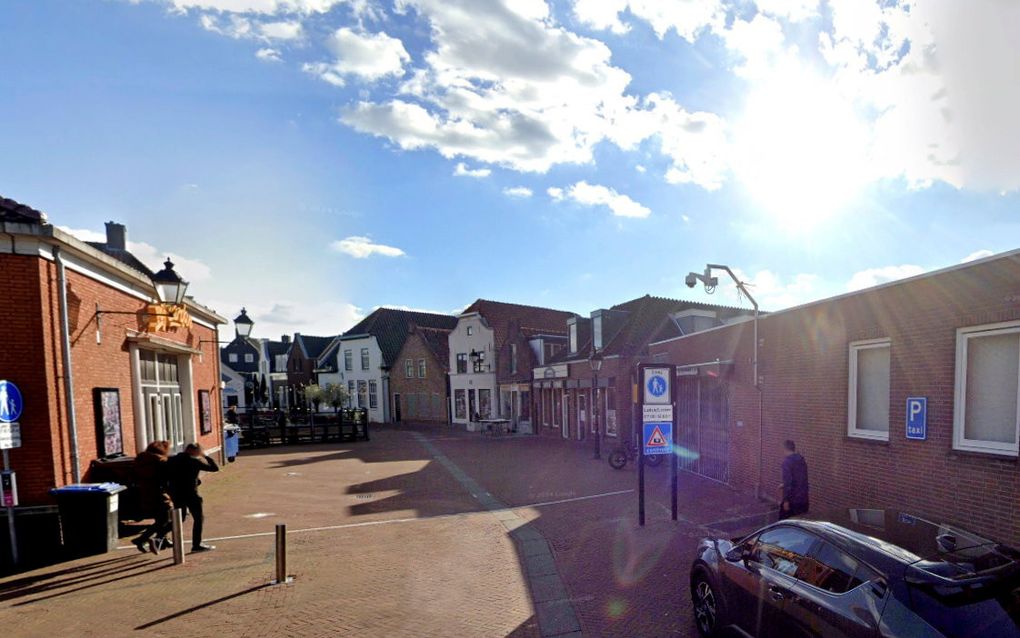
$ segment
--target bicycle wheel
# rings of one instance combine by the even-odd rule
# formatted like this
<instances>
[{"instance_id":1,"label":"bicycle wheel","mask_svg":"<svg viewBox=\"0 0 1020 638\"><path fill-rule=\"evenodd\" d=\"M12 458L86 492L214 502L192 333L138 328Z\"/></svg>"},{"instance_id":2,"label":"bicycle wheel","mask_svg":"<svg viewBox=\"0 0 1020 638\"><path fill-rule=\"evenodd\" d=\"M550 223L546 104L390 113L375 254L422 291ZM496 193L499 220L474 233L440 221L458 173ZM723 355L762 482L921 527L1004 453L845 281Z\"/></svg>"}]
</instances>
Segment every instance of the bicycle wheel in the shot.
<instances>
[{"instance_id":1,"label":"bicycle wheel","mask_svg":"<svg viewBox=\"0 0 1020 638\"><path fill-rule=\"evenodd\" d=\"M625 450L621 448L615 448L610 453L608 457L608 461L611 467L618 470L623 469L627 461L627 455Z\"/></svg>"}]
</instances>

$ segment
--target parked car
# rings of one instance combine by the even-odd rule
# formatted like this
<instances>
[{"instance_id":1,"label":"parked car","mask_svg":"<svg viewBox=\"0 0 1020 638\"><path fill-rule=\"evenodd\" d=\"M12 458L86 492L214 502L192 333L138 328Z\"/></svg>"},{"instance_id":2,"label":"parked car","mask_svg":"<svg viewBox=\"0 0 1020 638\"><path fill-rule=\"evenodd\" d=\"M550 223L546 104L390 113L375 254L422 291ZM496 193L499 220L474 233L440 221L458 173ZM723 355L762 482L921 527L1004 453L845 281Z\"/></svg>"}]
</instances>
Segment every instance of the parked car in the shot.
<instances>
[{"instance_id":1,"label":"parked car","mask_svg":"<svg viewBox=\"0 0 1020 638\"><path fill-rule=\"evenodd\" d=\"M971 637L993 638L1020 637L1020 552L957 527L894 510L850 509L823 518L786 520L768 526L740 539L702 539L690 575L696 626L703 637L732 634L771 638L816 636L912 638Z\"/></svg>"}]
</instances>

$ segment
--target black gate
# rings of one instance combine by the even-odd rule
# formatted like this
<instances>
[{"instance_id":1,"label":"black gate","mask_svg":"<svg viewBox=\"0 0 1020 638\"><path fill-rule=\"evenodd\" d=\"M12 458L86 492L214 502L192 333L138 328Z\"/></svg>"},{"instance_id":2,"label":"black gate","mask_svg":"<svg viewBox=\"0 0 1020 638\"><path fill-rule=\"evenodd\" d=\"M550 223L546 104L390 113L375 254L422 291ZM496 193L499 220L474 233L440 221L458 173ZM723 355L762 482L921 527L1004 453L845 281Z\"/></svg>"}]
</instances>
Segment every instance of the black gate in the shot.
<instances>
[{"instance_id":1,"label":"black gate","mask_svg":"<svg viewBox=\"0 0 1020 638\"><path fill-rule=\"evenodd\" d=\"M677 401L678 422L677 443L679 447L679 468L725 482L729 481L729 462L728 396L726 384L712 377L688 375L678 375Z\"/></svg>"}]
</instances>

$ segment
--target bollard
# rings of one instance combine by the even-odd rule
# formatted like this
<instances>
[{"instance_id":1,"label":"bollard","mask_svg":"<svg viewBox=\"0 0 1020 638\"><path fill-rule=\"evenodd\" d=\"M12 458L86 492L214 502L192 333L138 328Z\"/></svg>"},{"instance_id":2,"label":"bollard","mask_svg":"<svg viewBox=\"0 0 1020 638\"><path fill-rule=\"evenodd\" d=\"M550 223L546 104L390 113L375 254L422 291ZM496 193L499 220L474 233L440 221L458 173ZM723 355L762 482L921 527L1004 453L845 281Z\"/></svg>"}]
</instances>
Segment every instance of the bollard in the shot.
<instances>
[{"instance_id":1,"label":"bollard","mask_svg":"<svg viewBox=\"0 0 1020 638\"><path fill-rule=\"evenodd\" d=\"M286 544L286 524L278 524L275 526L276 534L276 578L272 584L285 584L292 581L287 575Z\"/></svg>"},{"instance_id":2,"label":"bollard","mask_svg":"<svg viewBox=\"0 0 1020 638\"><path fill-rule=\"evenodd\" d=\"M183 510L175 507L172 511L173 556L174 564L179 565L185 563L183 529Z\"/></svg>"}]
</instances>

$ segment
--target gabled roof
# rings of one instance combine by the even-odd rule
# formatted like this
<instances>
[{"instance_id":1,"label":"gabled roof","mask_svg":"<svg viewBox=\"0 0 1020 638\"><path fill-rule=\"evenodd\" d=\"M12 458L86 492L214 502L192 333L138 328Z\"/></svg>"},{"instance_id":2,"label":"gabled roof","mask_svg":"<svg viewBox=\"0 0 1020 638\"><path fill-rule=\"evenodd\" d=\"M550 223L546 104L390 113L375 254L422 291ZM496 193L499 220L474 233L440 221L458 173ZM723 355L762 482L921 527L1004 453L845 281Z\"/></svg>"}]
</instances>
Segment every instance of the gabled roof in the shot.
<instances>
[{"instance_id":1,"label":"gabled roof","mask_svg":"<svg viewBox=\"0 0 1020 638\"><path fill-rule=\"evenodd\" d=\"M278 370L276 364L276 355L289 355L290 348L294 342L288 342L268 340L266 343L266 351L269 361L269 366L270 372L286 372L286 367L282 370Z\"/></svg>"},{"instance_id":2,"label":"gabled roof","mask_svg":"<svg viewBox=\"0 0 1020 638\"><path fill-rule=\"evenodd\" d=\"M451 330L456 326L457 318L451 315L436 314L388 308L378 308L344 334L342 338L357 336L370 335L375 337L381 351L384 367L392 367L404 344L412 324L421 328L431 328Z\"/></svg>"},{"instance_id":3,"label":"gabled roof","mask_svg":"<svg viewBox=\"0 0 1020 638\"><path fill-rule=\"evenodd\" d=\"M315 336L296 333L294 338L294 342L299 344L302 352L306 358L317 360L322 354L333 342L335 337L329 336Z\"/></svg>"},{"instance_id":4,"label":"gabled roof","mask_svg":"<svg viewBox=\"0 0 1020 638\"><path fill-rule=\"evenodd\" d=\"M150 279L155 273L129 251L112 247L103 242L98 242L88 241L87 244L99 250L105 254L144 274Z\"/></svg>"},{"instance_id":5,"label":"gabled roof","mask_svg":"<svg viewBox=\"0 0 1020 638\"><path fill-rule=\"evenodd\" d=\"M46 223L47 218L45 214L35 209L8 198L0 197L0 222L39 224Z\"/></svg>"},{"instance_id":6,"label":"gabled roof","mask_svg":"<svg viewBox=\"0 0 1020 638\"><path fill-rule=\"evenodd\" d=\"M450 329L423 327L413 325L414 330L422 339L427 348L431 350L437 360L441 365L443 369L449 369L449 341Z\"/></svg>"},{"instance_id":7,"label":"gabled roof","mask_svg":"<svg viewBox=\"0 0 1020 638\"><path fill-rule=\"evenodd\" d=\"M316 363L316 368L322 371L327 371L334 372L338 371L338 352L341 342L341 336L335 336L318 357Z\"/></svg>"},{"instance_id":8,"label":"gabled roof","mask_svg":"<svg viewBox=\"0 0 1020 638\"><path fill-rule=\"evenodd\" d=\"M576 313L540 307L478 299L464 310L462 314L479 313L494 331L494 346L498 352L509 336L513 325L519 326L521 330L527 329L533 331L563 334L566 330L566 321Z\"/></svg>"}]
</instances>

